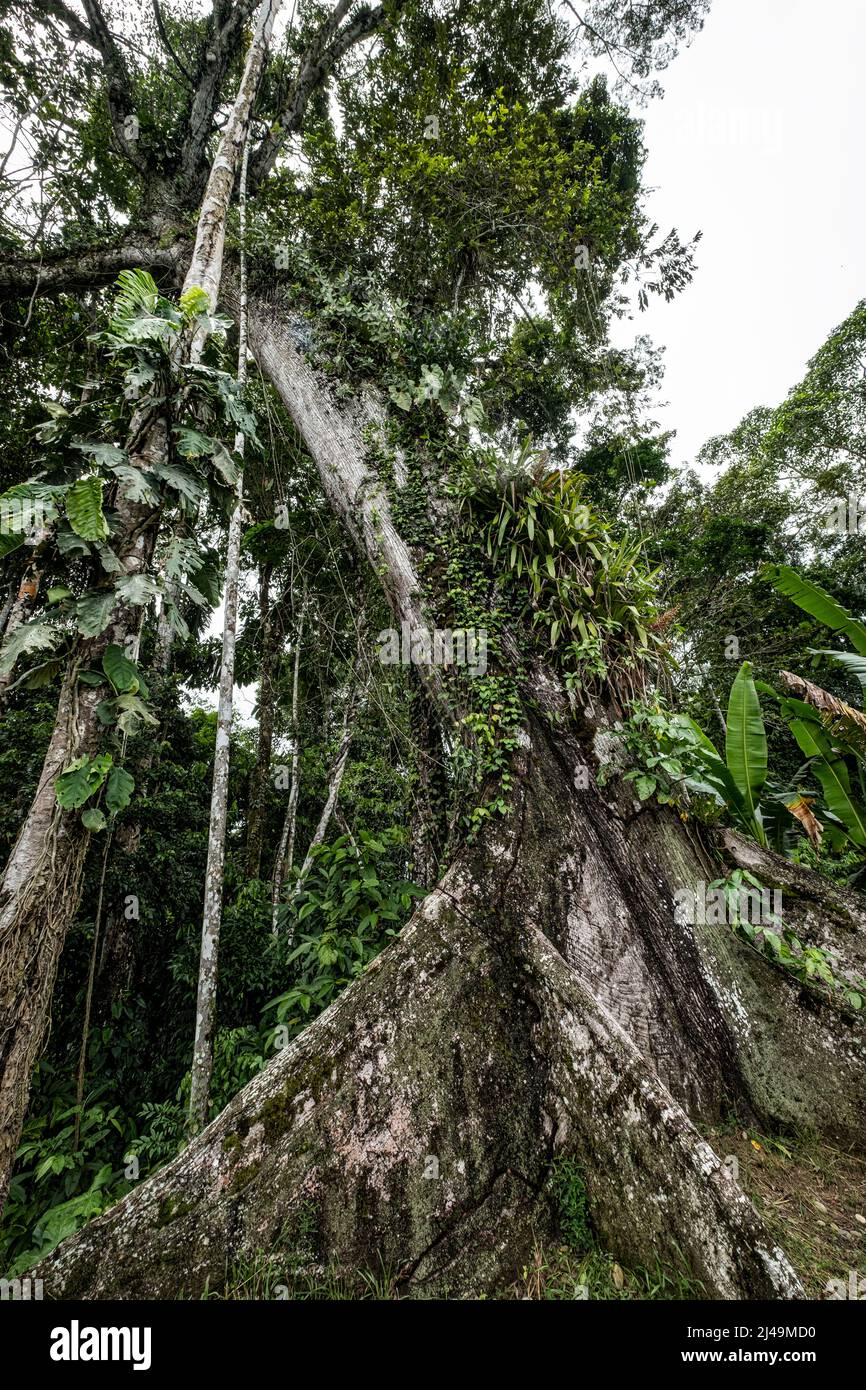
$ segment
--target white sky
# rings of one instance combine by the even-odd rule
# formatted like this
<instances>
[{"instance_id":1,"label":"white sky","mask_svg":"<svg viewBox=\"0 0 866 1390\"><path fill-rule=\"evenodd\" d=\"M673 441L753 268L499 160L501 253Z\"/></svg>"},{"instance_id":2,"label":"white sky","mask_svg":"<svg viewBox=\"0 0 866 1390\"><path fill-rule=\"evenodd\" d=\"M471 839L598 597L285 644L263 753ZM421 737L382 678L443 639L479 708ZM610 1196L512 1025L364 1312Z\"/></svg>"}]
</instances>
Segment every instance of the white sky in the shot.
<instances>
[{"instance_id":1,"label":"white sky","mask_svg":"<svg viewBox=\"0 0 866 1390\"><path fill-rule=\"evenodd\" d=\"M729 430L755 405L776 405L801 376L807 361L866 291L866 186L864 152L863 87L866 56L866 0L715 0L703 31L661 77L666 97L646 107L647 185L655 190L646 205L662 236L674 225L684 239L701 229L695 280L670 304L654 298L647 313L635 315L634 328L666 347L662 399L671 405L657 417L678 435L671 448L673 462L691 462L706 439Z\"/></svg>"}]
</instances>

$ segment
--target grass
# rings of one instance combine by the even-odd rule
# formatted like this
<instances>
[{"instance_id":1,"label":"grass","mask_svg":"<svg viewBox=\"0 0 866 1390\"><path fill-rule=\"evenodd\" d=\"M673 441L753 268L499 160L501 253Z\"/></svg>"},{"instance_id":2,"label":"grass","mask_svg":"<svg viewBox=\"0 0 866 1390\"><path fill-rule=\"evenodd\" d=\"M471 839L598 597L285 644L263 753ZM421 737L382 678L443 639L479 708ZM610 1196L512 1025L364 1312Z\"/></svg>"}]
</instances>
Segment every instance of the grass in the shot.
<instances>
[{"instance_id":1,"label":"grass","mask_svg":"<svg viewBox=\"0 0 866 1390\"><path fill-rule=\"evenodd\" d=\"M561 1301L580 1299L613 1301L686 1300L702 1297L700 1286L687 1275L657 1265L655 1269L630 1269L622 1266L608 1254L596 1248L578 1252L566 1246L546 1248L537 1243L531 1263L524 1268L520 1278L504 1294L505 1298L526 1300Z\"/></svg>"}]
</instances>

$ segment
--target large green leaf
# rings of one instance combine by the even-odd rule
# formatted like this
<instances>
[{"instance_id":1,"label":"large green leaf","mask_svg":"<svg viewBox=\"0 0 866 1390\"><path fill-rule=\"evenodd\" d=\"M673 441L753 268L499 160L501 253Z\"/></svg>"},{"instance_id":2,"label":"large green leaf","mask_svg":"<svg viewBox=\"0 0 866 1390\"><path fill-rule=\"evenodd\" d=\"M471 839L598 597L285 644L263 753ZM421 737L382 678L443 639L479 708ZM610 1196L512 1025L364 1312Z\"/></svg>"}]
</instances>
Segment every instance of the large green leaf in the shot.
<instances>
[{"instance_id":1,"label":"large green leaf","mask_svg":"<svg viewBox=\"0 0 866 1390\"><path fill-rule=\"evenodd\" d=\"M62 772L55 781L55 790L58 804L66 810L76 809L84 804L102 785L112 764L111 755L103 754L92 758L85 756L78 759Z\"/></svg>"},{"instance_id":2,"label":"large green leaf","mask_svg":"<svg viewBox=\"0 0 866 1390\"><path fill-rule=\"evenodd\" d=\"M113 589L90 590L78 600L75 610L75 620L78 631L85 637L94 637L100 635L108 625L117 600L117 595Z\"/></svg>"},{"instance_id":3,"label":"large green leaf","mask_svg":"<svg viewBox=\"0 0 866 1390\"><path fill-rule=\"evenodd\" d=\"M853 843L859 846L866 846L866 810L852 794L848 769L843 759L836 755L831 741L820 724L796 718L789 720L788 726L803 753L812 760L812 766L821 783L827 807L845 827Z\"/></svg>"},{"instance_id":4,"label":"large green leaf","mask_svg":"<svg viewBox=\"0 0 866 1390\"><path fill-rule=\"evenodd\" d=\"M767 565L762 572L778 592L789 598L803 610L833 631L845 634L861 656L866 656L866 625L853 618L851 614L820 586L802 578L791 567L784 565Z\"/></svg>"},{"instance_id":5,"label":"large green leaf","mask_svg":"<svg viewBox=\"0 0 866 1390\"><path fill-rule=\"evenodd\" d=\"M157 725L159 721L150 711L138 696L130 692L119 696L115 702L116 707L121 711L117 719L118 728L123 732L131 735L135 733L140 722L153 726Z\"/></svg>"},{"instance_id":6,"label":"large green leaf","mask_svg":"<svg viewBox=\"0 0 866 1390\"><path fill-rule=\"evenodd\" d=\"M866 657L854 653L832 649L810 649L811 654L823 656L848 668L866 690Z\"/></svg>"},{"instance_id":7,"label":"large green leaf","mask_svg":"<svg viewBox=\"0 0 866 1390\"><path fill-rule=\"evenodd\" d=\"M727 715L726 756L727 767L745 804L751 812L755 812L767 775L768 758L766 737L759 700L753 679L751 663L744 662L734 682L730 695Z\"/></svg>"},{"instance_id":8,"label":"large green leaf","mask_svg":"<svg viewBox=\"0 0 866 1390\"><path fill-rule=\"evenodd\" d=\"M23 533L0 532L0 558L4 557L19 547L24 543L25 537Z\"/></svg>"},{"instance_id":9,"label":"large green leaf","mask_svg":"<svg viewBox=\"0 0 866 1390\"><path fill-rule=\"evenodd\" d=\"M159 494L154 485L154 481L151 475L130 464L117 464L111 470L119 480L121 495L127 498L134 503L142 503L152 506L158 505L160 500Z\"/></svg>"},{"instance_id":10,"label":"large green leaf","mask_svg":"<svg viewBox=\"0 0 866 1390\"><path fill-rule=\"evenodd\" d=\"M0 674L7 674L12 671L19 657L24 653L40 650L54 650L61 635L59 630L48 624L43 616L21 624L6 639L0 657Z\"/></svg>"},{"instance_id":11,"label":"large green leaf","mask_svg":"<svg viewBox=\"0 0 866 1390\"><path fill-rule=\"evenodd\" d=\"M79 480L70 487L65 498L66 513L71 526L78 536L88 541L105 540L109 534L108 523L102 509L103 480L95 476L90 476Z\"/></svg>"},{"instance_id":12,"label":"large green leaf","mask_svg":"<svg viewBox=\"0 0 866 1390\"><path fill-rule=\"evenodd\" d=\"M158 585L150 576L142 574L132 574L124 576L115 582L116 593L128 604L138 606L147 604L161 592Z\"/></svg>"},{"instance_id":13,"label":"large green leaf","mask_svg":"<svg viewBox=\"0 0 866 1390\"><path fill-rule=\"evenodd\" d=\"M103 442L95 441L78 441L73 443L71 447L92 456L97 463L107 465L111 467L128 463L128 455L125 450Z\"/></svg>"},{"instance_id":14,"label":"large green leaf","mask_svg":"<svg viewBox=\"0 0 866 1390\"><path fill-rule=\"evenodd\" d=\"M118 767L112 767L108 780L105 803L108 810L115 813L125 809L129 802L135 785L133 777L125 769Z\"/></svg>"},{"instance_id":15,"label":"large green leaf","mask_svg":"<svg viewBox=\"0 0 866 1390\"><path fill-rule=\"evenodd\" d=\"M135 693L139 690L140 682L139 673L135 663L128 659L120 646L116 644L108 644L102 658L103 669L116 690L121 693L129 691Z\"/></svg>"}]
</instances>

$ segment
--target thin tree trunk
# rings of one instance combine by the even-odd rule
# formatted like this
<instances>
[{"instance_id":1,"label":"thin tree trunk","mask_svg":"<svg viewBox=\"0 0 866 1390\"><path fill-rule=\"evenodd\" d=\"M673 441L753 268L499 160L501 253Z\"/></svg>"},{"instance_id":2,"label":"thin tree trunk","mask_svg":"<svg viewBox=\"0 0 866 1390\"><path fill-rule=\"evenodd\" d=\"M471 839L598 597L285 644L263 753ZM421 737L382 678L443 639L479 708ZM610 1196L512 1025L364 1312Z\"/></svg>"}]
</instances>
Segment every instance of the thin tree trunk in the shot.
<instances>
[{"instance_id":1,"label":"thin tree trunk","mask_svg":"<svg viewBox=\"0 0 866 1390\"><path fill-rule=\"evenodd\" d=\"M250 779L249 811L247 845L247 875L251 880L260 878L268 787L273 739L275 677L278 631L275 612L270 595L271 565L263 564L260 568L260 612L261 656L258 707L259 714L257 755Z\"/></svg>"},{"instance_id":2,"label":"thin tree trunk","mask_svg":"<svg viewBox=\"0 0 866 1390\"><path fill-rule=\"evenodd\" d=\"M330 769L327 797L298 876L294 892L298 891L312 864L315 851L323 842L339 798L341 787L358 721L363 709L370 676L362 687L354 687L348 696L340 744Z\"/></svg>"},{"instance_id":3,"label":"thin tree trunk","mask_svg":"<svg viewBox=\"0 0 866 1390\"><path fill-rule=\"evenodd\" d=\"M206 873L204 906L188 1124L189 1133L196 1134L207 1122L212 1067L218 973L218 952L221 921L234 681L239 582L239 565L243 510L243 467L238 470L236 497L229 528L226 567L223 636ZM244 146L239 189L240 232L240 275L241 297L238 324L238 355L237 378L242 385L246 382L247 329L245 232L246 224L246 186L249 146ZM236 453L243 457L246 437L239 430L234 441Z\"/></svg>"},{"instance_id":4,"label":"thin tree trunk","mask_svg":"<svg viewBox=\"0 0 866 1390\"><path fill-rule=\"evenodd\" d=\"M79 689L77 674L82 659L98 662L109 641L122 646L135 629L121 607L120 617L100 638L80 644L64 679L54 728L35 797L11 853L0 886L0 1209L5 1199L26 1108L31 1074L45 1035L60 952L80 897L82 872L88 837L78 816L60 812L54 793L54 780L74 756L95 751L102 731L96 714L99 692ZM221 275L229 199L266 48L280 0L264 0L234 105L222 133L199 217L195 247L183 288L202 287L214 309ZM150 567L160 513L122 499L117 509L121 524L116 550L126 573L141 572ZM146 470L168 456L168 422L161 412L146 419L142 409L131 426L131 439L144 435L131 461ZM200 339L189 348L192 359L201 352Z\"/></svg>"},{"instance_id":5,"label":"thin tree trunk","mask_svg":"<svg viewBox=\"0 0 866 1390\"><path fill-rule=\"evenodd\" d=\"M291 705L291 735L292 743L291 766L291 780L287 808L274 867L272 894L272 928L275 933L278 929L278 910L282 886L293 865L300 783L300 732L299 709L299 681L300 659L306 611L306 605L302 604L295 640Z\"/></svg>"}]
</instances>

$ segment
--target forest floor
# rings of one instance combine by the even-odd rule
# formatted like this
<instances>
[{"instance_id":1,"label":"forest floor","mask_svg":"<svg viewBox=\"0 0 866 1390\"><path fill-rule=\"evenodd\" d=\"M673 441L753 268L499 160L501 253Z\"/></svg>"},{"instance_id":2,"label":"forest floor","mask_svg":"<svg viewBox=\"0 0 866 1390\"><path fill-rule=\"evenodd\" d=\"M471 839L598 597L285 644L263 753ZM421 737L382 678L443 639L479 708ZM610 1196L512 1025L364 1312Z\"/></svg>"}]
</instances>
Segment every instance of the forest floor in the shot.
<instances>
[{"instance_id":1,"label":"forest floor","mask_svg":"<svg viewBox=\"0 0 866 1390\"><path fill-rule=\"evenodd\" d=\"M828 1281L839 1280L850 1290L852 1270L855 1282L861 1279L860 1296L866 1300L866 1160L813 1137L766 1137L757 1132L731 1128L706 1135L718 1154L738 1158L740 1183L794 1266L811 1298L829 1298Z\"/></svg>"}]
</instances>

